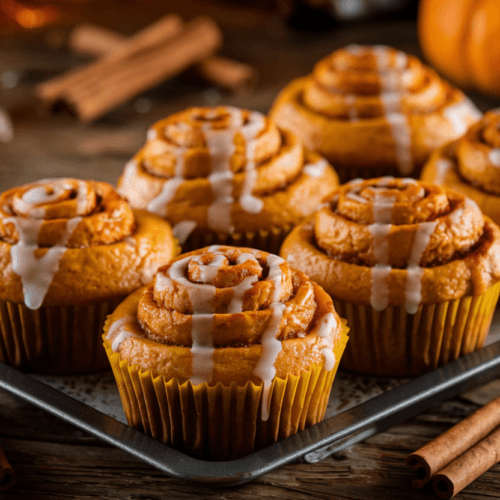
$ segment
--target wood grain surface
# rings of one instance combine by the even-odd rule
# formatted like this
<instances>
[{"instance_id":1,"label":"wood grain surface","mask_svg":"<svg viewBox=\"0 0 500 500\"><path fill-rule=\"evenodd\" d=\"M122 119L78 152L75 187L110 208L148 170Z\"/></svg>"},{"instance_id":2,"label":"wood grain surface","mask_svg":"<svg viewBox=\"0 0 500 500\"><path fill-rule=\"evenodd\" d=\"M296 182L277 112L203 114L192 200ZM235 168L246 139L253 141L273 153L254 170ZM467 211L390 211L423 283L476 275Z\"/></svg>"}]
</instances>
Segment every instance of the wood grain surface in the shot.
<instances>
[{"instance_id":1,"label":"wood grain surface","mask_svg":"<svg viewBox=\"0 0 500 500\"><path fill-rule=\"evenodd\" d=\"M52 41L64 38L64 28L54 28L28 34L16 33L2 36L0 46L0 77L13 76L19 81L14 88L0 87L0 106L10 108L15 125L15 139L9 146L0 144L0 190L44 177L69 176L101 180L115 183L125 163L144 142L147 128L155 120L191 105L234 105L266 112L279 89L291 79L310 72L315 61L337 48L350 43L375 43L392 45L419 56L415 23L410 20L389 20L336 26L325 32L294 31L283 26L276 17L228 3L220 5L192 0L174 8L188 19L202 13L213 15L221 26L226 40L222 54L255 65L261 76L254 92L238 95L225 94L214 88L207 88L188 73L162 85L133 100L90 126L81 125L65 114L51 116L39 109L32 97L33 86L41 81L84 62L83 58L56 47ZM417 491L410 487L414 472L404 467L405 457L500 393L500 382L496 381L481 389L444 403L409 421L371 438L317 464L293 463L242 487L218 490L190 485L173 479L117 449L108 446L71 426L0 390L0 444L17 473L18 481L13 489L0 495L3 500L91 500L117 499L138 500L211 498L243 500L277 498L281 500L324 499L364 500L381 499L420 499L435 498L430 490ZM168 11L165 3L151 2L151 7L133 15L130 2L125 2L122 11L114 12L107 1L91 2L95 10L82 10L84 19L130 34ZM500 499L500 468L498 464L462 492L457 498L472 500ZM475 93L471 98L483 111L499 105Z\"/></svg>"}]
</instances>

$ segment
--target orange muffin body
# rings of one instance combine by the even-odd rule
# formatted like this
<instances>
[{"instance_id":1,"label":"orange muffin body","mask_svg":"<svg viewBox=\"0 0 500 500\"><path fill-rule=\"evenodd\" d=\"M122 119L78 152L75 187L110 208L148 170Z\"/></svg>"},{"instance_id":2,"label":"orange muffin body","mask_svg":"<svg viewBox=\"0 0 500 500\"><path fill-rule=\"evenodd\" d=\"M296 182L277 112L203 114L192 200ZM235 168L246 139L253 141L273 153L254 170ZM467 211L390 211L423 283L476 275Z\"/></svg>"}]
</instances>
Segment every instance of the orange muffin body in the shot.
<instances>
[{"instance_id":1,"label":"orange muffin body","mask_svg":"<svg viewBox=\"0 0 500 500\"><path fill-rule=\"evenodd\" d=\"M110 317L105 332L105 345L118 382L129 422L146 430L149 424L141 417L140 421L127 409L135 405L120 381L138 371L163 387L168 398L175 399L170 386L191 387L193 392L210 396L214 391L221 391L221 405L228 408L237 403L234 396L235 386L244 389L255 401L247 430L256 437L251 449L272 443L283 432L290 433L320 420L323 416L334 375L347 340L346 329L334 309L330 297L318 286L301 273L290 268L284 260L274 255L252 249L220 246L216 245L183 255L157 271L153 285L139 290L127 298ZM289 397L316 401L292 412L300 426L290 423L291 401L284 403ZM207 445L184 442L185 446L194 454L207 453ZM306 385L294 395L287 392L292 379ZM174 442L175 429L156 437L167 442ZM233 456L243 455L243 450L236 448L222 452ZM273 426L266 438L257 436L269 425ZM187 422L193 415L179 415L179 419ZM209 452L219 458L218 451L208 446ZM211 427L204 430L209 434L204 439L214 432ZM168 401L168 410L175 404ZM312 385L307 387L306 378Z\"/></svg>"},{"instance_id":2,"label":"orange muffin body","mask_svg":"<svg viewBox=\"0 0 500 500\"><path fill-rule=\"evenodd\" d=\"M125 200L118 195L109 184L71 179L50 179L11 189L0 195L0 270L2 277L0 288L1 315L4 321L0 341L0 358L16 366L50 371L56 352L62 359L53 365L55 371L85 371L85 365L93 366L93 359L64 363L64 357L77 357L71 346L78 352L78 338L96 348L95 335L102 327L108 308L114 308L119 300L139 287L150 282L157 267L169 261L176 252L175 242L169 224L160 218L144 211L133 211ZM61 349L56 348L59 329L61 336L74 336L73 340L60 338ZM102 360L96 365L102 369L106 364L102 355L93 353Z\"/></svg>"},{"instance_id":3,"label":"orange muffin body","mask_svg":"<svg viewBox=\"0 0 500 500\"><path fill-rule=\"evenodd\" d=\"M381 175L416 176L432 150L459 136L482 115L462 92L440 79L437 74L414 57L388 47L352 45L339 50L317 63L312 75L294 80L279 94L270 112L271 117L279 126L296 134L302 139L306 147L319 153L336 167L342 182L359 177L367 178Z\"/></svg>"},{"instance_id":4,"label":"orange muffin body","mask_svg":"<svg viewBox=\"0 0 500 500\"><path fill-rule=\"evenodd\" d=\"M382 375L413 375L421 373L482 346L487 333L498 294L498 283L500 279L500 229L488 218L483 216L476 204L462 195L410 179L382 178L349 183L337 190L311 220L296 227L283 243L281 255L316 281L332 296L336 309L347 316L351 326L351 341L343 361L346 367L357 371ZM374 350L366 349L369 344Z\"/></svg>"}]
</instances>

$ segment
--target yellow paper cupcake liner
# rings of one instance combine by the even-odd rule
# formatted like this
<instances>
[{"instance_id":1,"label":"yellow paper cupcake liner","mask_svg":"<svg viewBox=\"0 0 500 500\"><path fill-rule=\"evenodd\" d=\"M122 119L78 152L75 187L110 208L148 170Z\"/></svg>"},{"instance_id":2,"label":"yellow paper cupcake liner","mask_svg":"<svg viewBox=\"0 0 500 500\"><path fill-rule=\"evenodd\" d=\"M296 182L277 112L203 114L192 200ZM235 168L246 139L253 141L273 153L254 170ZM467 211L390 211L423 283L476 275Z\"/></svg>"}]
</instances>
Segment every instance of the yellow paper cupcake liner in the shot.
<instances>
[{"instance_id":1,"label":"yellow paper cupcake liner","mask_svg":"<svg viewBox=\"0 0 500 500\"><path fill-rule=\"evenodd\" d=\"M117 306L123 298L111 301L67 307L42 307L34 311L21 304L8 301L0 301L0 361L21 370L43 373L61 374L96 371L109 368L109 363L102 345L102 331L106 318Z\"/></svg>"},{"instance_id":2,"label":"yellow paper cupcake liner","mask_svg":"<svg viewBox=\"0 0 500 500\"><path fill-rule=\"evenodd\" d=\"M482 295L465 297L451 301L420 306L416 314L408 314L404 307L389 307L379 313L370 306L353 304L333 298L335 308L342 317L346 318L350 328L350 340L342 359L342 367L348 370L368 375L387 376L414 376L422 374L452 361L481 348L484 344L500 292L500 283L496 283Z\"/></svg>"},{"instance_id":3,"label":"yellow paper cupcake liner","mask_svg":"<svg viewBox=\"0 0 500 500\"><path fill-rule=\"evenodd\" d=\"M334 378L347 341L345 332L334 348L336 363L332 370L327 371L321 366L314 366L298 375L289 374L286 379L275 378L270 389L268 398L269 418L262 421L263 387L249 381L243 387L233 383L227 387L220 382L214 385L202 384L193 386L190 381L180 383L178 379L165 380L163 376L154 376L151 370L141 371L113 352L106 340L104 344L119 390L126 417L132 427L139 429L154 438L199 458L215 460L236 459L290 436L303 429L317 423L323 419Z\"/></svg>"},{"instance_id":4,"label":"yellow paper cupcake liner","mask_svg":"<svg viewBox=\"0 0 500 500\"><path fill-rule=\"evenodd\" d=\"M185 253L212 245L222 245L253 248L272 253L277 255L284 240L293 227L291 225L282 228L274 227L257 231L237 232L229 234L219 233L207 230L195 230L188 238L182 246L183 253Z\"/></svg>"}]
</instances>

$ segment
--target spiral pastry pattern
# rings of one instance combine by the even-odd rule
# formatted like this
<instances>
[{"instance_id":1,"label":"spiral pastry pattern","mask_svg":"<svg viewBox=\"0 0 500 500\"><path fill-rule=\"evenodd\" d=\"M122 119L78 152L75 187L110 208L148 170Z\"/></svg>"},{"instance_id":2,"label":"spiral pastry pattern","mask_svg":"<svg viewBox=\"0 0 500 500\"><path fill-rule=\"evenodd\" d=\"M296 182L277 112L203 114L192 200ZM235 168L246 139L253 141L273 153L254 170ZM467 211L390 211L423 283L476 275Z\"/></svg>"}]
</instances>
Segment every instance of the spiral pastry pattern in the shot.
<instances>
[{"instance_id":1,"label":"spiral pastry pattern","mask_svg":"<svg viewBox=\"0 0 500 500\"><path fill-rule=\"evenodd\" d=\"M22 283L22 291L26 306L31 309L37 309L41 307L64 255L70 250L74 258L78 252L87 255L86 250L94 248L99 249L118 243L131 246L137 244L132 237L137 229L136 217L127 202L108 184L90 181L61 178L44 180L11 189L0 195L0 238L3 254L9 254L13 273L19 277ZM4 284L3 295L8 294L8 279ZM130 289L126 286L124 294Z\"/></svg>"},{"instance_id":2,"label":"spiral pastry pattern","mask_svg":"<svg viewBox=\"0 0 500 500\"><path fill-rule=\"evenodd\" d=\"M412 179L384 177L370 180L354 180L335 191L311 220L295 228L284 242L281 254L289 263L307 274L332 296L336 310L347 319L351 329L351 340L342 360L346 368L363 373L387 376L405 376L421 374L481 347L486 337L500 289L500 229L488 218L484 216L475 202L458 193Z\"/></svg>"},{"instance_id":3,"label":"spiral pastry pattern","mask_svg":"<svg viewBox=\"0 0 500 500\"><path fill-rule=\"evenodd\" d=\"M261 419L265 422L269 416L268 394L275 377L285 378L290 373L298 374L316 364L330 371L336 364L334 346L340 341L343 327L328 295L302 273L290 268L285 260L277 256L252 249L212 246L185 255L158 270L153 284L139 293L129 309L125 308L112 318L106 338L113 350L130 363L163 375L167 379L175 377L182 382L189 380L195 385L206 383L214 386L218 381L228 386L233 382L243 385L250 381L263 385L263 399Z\"/></svg>"},{"instance_id":4,"label":"spiral pastry pattern","mask_svg":"<svg viewBox=\"0 0 500 500\"><path fill-rule=\"evenodd\" d=\"M110 185L100 182L62 178L42 180L8 190L0 195L0 271L2 278L0 285L0 361L22 369L45 373L74 373L101 370L109 366L102 344L102 331L106 317L126 295L151 281L156 268L168 262L175 253L175 244L170 225L159 217L144 211L133 211L125 200Z\"/></svg>"},{"instance_id":5,"label":"spiral pastry pattern","mask_svg":"<svg viewBox=\"0 0 500 500\"><path fill-rule=\"evenodd\" d=\"M500 223L500 111L494 110L485 114L482 120L473 126L459 139L442 147L432 154L422 173L422 180L446 186L459 191L476 201L484 213L492 218L496 223Z\"/></svg>"},{"instance_id":6,"label":"spiral pastry pattern","mask_svg":"<svg viewBox=\"0 0 500 500\"><path fill-rule=\"evenodd\" d=\"M182 243L193 230L230 234L272 227L288 227L312 212L320 199L316 190L323 194L337 186L337 178L326 162L316 155L304 151L301 143L290 133L281 131L262 114L231 107L191 108L158 122L149 130L146 144L128 164L119 182L119 192L128 198L133 207L146 209L167 219L174 227L174 231Z\"/></svg>"},{"instance_id":7,"label":"spiral pastry pattern","mask_svg":"<svg viewBox=\"0 0 500 500\"><path fill-rule=\"evenodd\" d=\"M489 218L484 216L476 203L461 194L430 184L406 178L383 177L376 179L351 181L334 192L312 219L293 230L284 242L281 254L289 263L307 274L332 296L335 307L349 322L352 334L343 362L348 369L373 375L396 376L418 375L481 347L486 337L500 289L500 230Z\"/></svg>"},{"instance_id":8,"label":"spiral pastry pattern","mask_svg":"<svg viewBox=\"0 0 500 500\"><path fill-rule=\"evenodd\" d=\"M409 313L414 314L422 303L451 299L465 293L480 294L499 279L499 259L494 252L498 249L498 228L489 220L485 218L475 203L462 195L411 179L386 178L353 181L340 188L328 205L316 213L309 230L317 250L327 257L341 283L330 284L327 290L338 285L339 289L334 295L369 303L376 310L383 310L389 305L404 305ZM450 281L436 286L432 275L448 276ZM285 257L294 265L298 264L296 254L290 259L285 247ZM324 270L319 267L312 277ZM358 279L346 280L349 275Z\"/></svg>"},{"instance_id":9,"label":"spiral pastry pattern","mask_svg":"<svg viewBox=\"0 0 500 500\"><path fill-rule=\"evenodd\" d=\"M350 45L335 52L317 63L311 76L297 80L284 90L273 106L271 116L280 126L298 134L308 148L315 150L324 156L336 167L364 168L370 178L384 172L406 176L417 173L430 152L435 148L459 136L480 117L480 113L461 92L452 88L430 68L425 66L416 58L390 47Z\"/></svg>"}]
</instances>

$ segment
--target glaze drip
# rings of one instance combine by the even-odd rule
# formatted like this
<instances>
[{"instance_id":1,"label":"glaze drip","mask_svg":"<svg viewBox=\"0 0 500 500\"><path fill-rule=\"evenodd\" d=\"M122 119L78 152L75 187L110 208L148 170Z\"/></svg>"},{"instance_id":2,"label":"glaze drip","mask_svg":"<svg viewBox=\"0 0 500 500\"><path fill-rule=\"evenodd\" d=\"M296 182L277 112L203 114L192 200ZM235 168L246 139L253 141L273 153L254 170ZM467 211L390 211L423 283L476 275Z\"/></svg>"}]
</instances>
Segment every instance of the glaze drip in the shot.
<instances>
[{"instance_id":1,"label":"glaze drip","mask_svg":"<svg viewBox=\"0 0 500 500\"><path fill-rule=\"evenodd\" d=\"M214 245L188 254L157 271L154 284L145 291L138 305L137 319L142 330L149 339L169 345L182 346L190 351L191 372L187 376L193 384L212 383L220 377L220 356L242 349L249 349L251 353L249 369L254 383L262 381L261 420L268 420L272 386L288 350L282 355L285 341L311 335L310 340L323 355L326 368L334 365L333 346L339 326L332 306L318 312L318 294L313 283L303 274L290 268L285 259L257 250Z\"/></svg>"},{"instance_id":2,"label":"glaze drip","mask_svg":"<svg viewBox=\"0 0 500 500\"><path fill-rule=\"evenodd\" d=\"M269 267L269 272L268 279L272 281L274 285L274 289L269 308L272 309L272 316L270 321L262 338L262 355L254 371L254 373L262 379L263 383L263 387L261 419L266 422L269 417L269 394L276 371L275 366L276 359L282 349L281 343L276 337L279 330L282 318L286 309L286 305L279 302L282 277L281 264L285 263L284 259L274 255L270 254L267 259L267 264Z\"/></svg>"},{"instance_id":3,"label":"glaze drip","mask_svg":"<svg viewBox=\"0 0 500 500\"><path fill-rule=\"evenodd\" d=\"M263 207L263 201L252 194L257 178L256 148L258 135L266 128L265 116L256 112L248 112L232 107L225 107L206 111L203 116L205 120L197 130L206 145L210 159L210 171L208 178L214 199L208 210L207 219L208 227L215 231L226 232L230 233L234 231L231 214L231 207L236 201L233 194L234 174L232 161L236 153L236 135L241 135L245 142L245 160L243 185L238 201L245 212L254 214L260 212ZM179 189L186 180L185 173L185 159L190 147L175 147L172 152L175 156L175 176L165 182L159 194L148 203L147 209L163 217L167 217L167 206L175 197ZM222 113L228 115L228 121L225 127L221 128L218 121ZM190 130L190 125L181 121L175 127L185 129ZM192 111L194 120L198 118L196 109Z\"/></svg>"},{"instance_id":4,"label":"glaze drip","mask_svg":"<svg viewBox=\"0 0 500 500\"><path fill-rule=\"evenodd\" d=\"M72 179L63 178L59 179L47 179L8 190L0 195L0 239L10 245L9 251L13 273L19 276L21 280L24 303L29 309L37 309L42 306L63 257L68 248L75 249L118 242L131 236L135 228L135 219L130 207L108 184Z\"/></svg>"},{"instance_id":5,"label":"glaze drip","mask_svg":"<svg viewBox=\"0 0 500 500\"><path fill-rule=\"evenodd\" d=\"M422 295L422 279L425 285L426 268L445 265L470 251L483 235L484 219L477 205L458 193L449 192L440 187L414 180L388 177L348 183L333 193L330 203L316 213L313 223L314 238L317 246L331 258L345 262L347 266L360 266L350 270L355 275L364 276L369 273L370 287L364 286L362 303L369 302L374 310L381 311L392 305L404 305L409 314L415 314L423 301L428 299ZM401 288L404 282L404 288L398 296L394 290Z\"/></svg>"},{"instance_id":6,"label":"glaze drip","mask_svg":"<svg viewBox=\"0 0 500 500\"><path fill-rule=\"evenodd\" d=\"M41 226L41 221L34 219L26 219L18 217L14 217L4 221L15 223L19 236L19 241L11 247L10 253L12 262L12 269L14 273L21 277L25 305L30 309L35 310L40 308L56 273L61 259L66 250L66 243L82 219L80 216L68 220L66 229L59 243L46 251L42 257L37 258L36 254L39 249L38 242L38 236Z\"/></svg>"}]
</instances>

